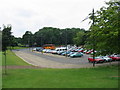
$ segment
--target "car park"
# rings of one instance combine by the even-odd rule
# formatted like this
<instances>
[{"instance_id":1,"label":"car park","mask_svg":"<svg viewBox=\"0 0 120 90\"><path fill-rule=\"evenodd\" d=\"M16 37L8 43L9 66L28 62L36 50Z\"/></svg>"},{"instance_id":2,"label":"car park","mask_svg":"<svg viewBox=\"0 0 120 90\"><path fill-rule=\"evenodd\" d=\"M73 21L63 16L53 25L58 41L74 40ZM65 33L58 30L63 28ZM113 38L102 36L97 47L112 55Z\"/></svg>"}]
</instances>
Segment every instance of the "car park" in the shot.
<instances>
[{"instance_id":1,"label":"car park","mask_svg":"<svg viewBox=\"0 0 120 90\"><path fill-rule=\"evenodd\" d=\"M60 55L71 57L71 58L76 57L82 57L84 52L84 54L88 54L92 55L93 53L93 49L89 49L77 47L73 47L69 48L65 47L58 47L54 50L48 49L44 49L41 47L36 47L31 50L36 51L41 51L39 52L43 51L45 53L50 53ZM115 55L114 53L113 55L107 56L99 56L95 57L95 59L92 58L94 57L90 57L88 56L90 55L86 55L89 57L88 60L90 62L96 62L94 63L102 62L106 62L117 61L118 60L119 62L120 58L120 55L118 54ZM95 53L99 51L94 51Z\"/></svg>"}]
</instances>

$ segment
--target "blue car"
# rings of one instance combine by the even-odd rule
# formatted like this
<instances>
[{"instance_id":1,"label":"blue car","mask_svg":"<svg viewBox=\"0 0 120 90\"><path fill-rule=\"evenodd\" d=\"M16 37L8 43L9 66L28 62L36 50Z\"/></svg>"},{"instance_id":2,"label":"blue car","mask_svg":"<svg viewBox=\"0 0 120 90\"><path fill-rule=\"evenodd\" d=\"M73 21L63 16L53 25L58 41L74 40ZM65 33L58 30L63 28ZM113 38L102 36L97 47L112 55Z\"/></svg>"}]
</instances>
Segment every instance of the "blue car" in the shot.
<instances>
[{"instance_id":1,"label":"blue car","mask_svg":"<svg viewBox=\"0 0 120 90\"><path fill-rule=\"evenodd\" d=\"M84 54L80 52L76 52L70 55L71 58L76 57L82 57L83 55Z\"/></svg>"},{"instance_id":2,"label":"blue car","mask_svg":"<svg viewBox=\"0 0 120 90\"><path fill-rule=\"evenodd\" d=\"M65 55L70 53L72 51L66 51L61 54L61 55L65 56Z\"/></svg>"}]
</instances>

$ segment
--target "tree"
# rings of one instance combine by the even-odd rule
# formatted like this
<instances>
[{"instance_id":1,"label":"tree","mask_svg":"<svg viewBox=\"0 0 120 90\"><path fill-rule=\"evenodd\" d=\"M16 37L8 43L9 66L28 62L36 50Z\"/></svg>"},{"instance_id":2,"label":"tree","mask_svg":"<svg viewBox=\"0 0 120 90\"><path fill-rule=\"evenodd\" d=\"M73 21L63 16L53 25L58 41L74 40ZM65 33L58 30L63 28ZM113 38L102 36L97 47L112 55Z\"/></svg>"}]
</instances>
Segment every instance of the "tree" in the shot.
<instances>
[{"instance_id":1,"label":"tree","mask_svg":"<svg viewBox=\"0 0 120 90\"><path fill-rule=\"evenodd\" d=\"M33 44L33 35L31 31L26 31L22 38L22 43L25 45L32 46Z\"/></svg>"},{"instance_id":2,"label":"tree","mask_svg":"<svg viewBox=\"0 0 120 90\"><path fill-rule=\"evenodd\" d=\"M86 33L82 31L79 32L75 35L77 36L73 38L75 44L78 45L84 45L86 40Z\"/></svg>"},{"instance_id":3,"label":"tree","mask_svg":"<svg viewBox=\"0 0 120 90\"><path fill-rule=\"evenodd\" d=\"M11 36L12 32L11 32L12 26L10 25L4 26L4 29L2 31L2 51L6 51L8 46L10 46L12 42L11 43L12 38L12 34Z\"/></svg>"},{"instance_id":4,"label":"tree","mask_svg":"<svg viewBox=\"0 0 120 90\"><path fill-rule=\"evenodd\" d=\"M17 46L21 46L22 44L22 38L20 37L16 37L14 38L16 43L17 43Z\"/></svg>"},{"instance_id":5,"label":"tree","mask_svg":"<svg viewBox=\"0 0 120 90\"><path fill-rule=\"evenodd\" d=\"M7 47L11 45L11 42L12 38L11 40L12 34L11 36L12 32L11 33L12 26L10 25L4 26L4 29L2 31L2 51L4 52L5 58L5 74L7 74L6 67L6 53Z\"/></svg>"},{"instance_id":6,"label":"tree","mask_svg":"<svg viewBox=\"0 0 120 90\"><path fill-rule=\"evenodd\" d=\"M91 41L93 36L94 38L95 36L96 45L96 49L101 52L99 53L105 55L107 54L120 53L119 47L118 47L120 44L118 43L120 27L119 28L120 24L120 20L118 18L120 15L119 9L120 7L120 2L116 2L112 1L114 2L109 2L105 3L109 6L107 7L103 7L98 11L96 11L94 19L95 19L95 22L93 27L91 24L90 31L91 29L90 36L91 40L89 42L93 43ZM92 21L92 16L90 18ZM94 27L94 31L93 29Z\"/></svg>"},{"instance_id":7,"label":"tree","mask_svg":"<svg viewBox=\"0 0 120 90\"><path fill-rule=\"evenodd\" d=\"M61 45L65 45L66 44L66 40L67 40L67 44L74 44L73 39L76 34L77 32L78 34L78 32L83 30L84 31L83 29L77 28L70 28L62 29L50 27L45 27L41 29L38 30L40 31L38 31L33 35L34 41L35 44L36 42L38 46L42 46L44 44L50 44ZM66 37L67 34L67 39Z\"/></svg>"}]
</instances>

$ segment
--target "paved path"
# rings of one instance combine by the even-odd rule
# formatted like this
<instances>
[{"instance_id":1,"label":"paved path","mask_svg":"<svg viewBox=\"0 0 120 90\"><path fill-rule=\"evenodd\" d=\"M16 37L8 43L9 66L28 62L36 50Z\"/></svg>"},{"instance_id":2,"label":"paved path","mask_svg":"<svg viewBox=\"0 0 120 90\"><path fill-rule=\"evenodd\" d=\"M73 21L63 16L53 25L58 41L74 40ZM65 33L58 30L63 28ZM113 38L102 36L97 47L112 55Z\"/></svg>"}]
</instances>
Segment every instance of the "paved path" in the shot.
<instances>
[{"instance_id":1,"label":"paved path","mask_svg":"<svg viewBox=\"0 0 120 90\"><path fill-rule=\"evenodd\" d=\"M16 55L23 59L24 61L35 66L41 67L44 68L84 68L82 67L86 68L89 67L93 67L92 64L93 63L88 63L87 57L88 59L89 55L84 55L83 57L77 58L71 58L67 57L67 59L65 56L61 56L50 54L42 54L37 52L33 52L26 49L22 49L24 50L14 51ZM97 66L102 65L104 65L102 64L97 64ZM110 63L104 63L105 66L106 65Z\"/></svg>"}]
</instances>

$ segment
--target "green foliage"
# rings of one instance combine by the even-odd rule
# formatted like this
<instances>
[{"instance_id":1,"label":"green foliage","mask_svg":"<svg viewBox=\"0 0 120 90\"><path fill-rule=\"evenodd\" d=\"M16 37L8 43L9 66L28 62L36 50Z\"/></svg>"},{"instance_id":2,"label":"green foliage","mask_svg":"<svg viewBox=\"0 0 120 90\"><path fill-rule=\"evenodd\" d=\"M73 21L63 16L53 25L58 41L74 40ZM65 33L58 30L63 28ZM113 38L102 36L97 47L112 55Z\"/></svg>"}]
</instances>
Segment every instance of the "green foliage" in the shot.
<instances>
[{"instance_id":1,"label":"green foliage","mask_svg":"<svg viewBox=\"0 0 120 90\"><path fill-rule=\"evenodd\" d=\"M13 37L12 36L11 34L13 33L11 32L12 26L10 25L8 25L3 27L5 28L2 30L2 51L5 51L9 45L10 46L11 46Z\"/></svg>"},{"instance_id":2,"label":"green foliage","mask_svg":"<svg viewBox=\"0 0 120 90\"><path fill-rule=\"evenodd\" d=\"M34 40L34 44L35 43L40 46L44 44L50 44L61 45L65 45L66 43L69 44L74 44L73 39L77 32L78 33L80 31L84 30L83 29L75 28L70 28L62 29L50 27L45 27L41 29L33 35Z\"/></svg>"},{"instance_id":3,"label":"green foliage","mask_svg":"<svg viewBox=\"0 0 120 90\"><path fill-rule=\"evenodd\" d=\"M118 41L120 37L118 37L118 36L120 32L120 19L118 18L120 15L120 11L119 13L120 7L120 2L107 2L109 3L105 3L109 6L107 7L103 7L98 11L94 14L94 27L93 25L91 25L90 30L91 30L90 35L89 42L94 43L95 43L95 46L96 50L100 51L101 53L99 54L107 54L120 53L120 51L119 47L120 43L118 43ZM92 21L93 19L92 17L91 17L90 18Z\"/></svg>"},{"instance_id":4,"label":"green foliage","mask_svg":"<svg viewBox=\"0 0 120 90\"><path fill-rule=\"evenodd\" d=\"M74 36L73 40L74 42L77 46L84 45L87 43L87 38L88 40L89 34L88 36L89 31L82 30L80 31Z\"/></svg>"},{"instance_id":5,"label":"green foliage","mask_svg":"<svg viewBox=\"0 0 120 90\"><path fill-rule=\"evenodd\" d=\"M22 38L22 44L30 46L34 45L33 44L33 35L31 31L26 31ZM19 37L19 39L20 39L20 38Z\"/></svg>"}]
</instances>

